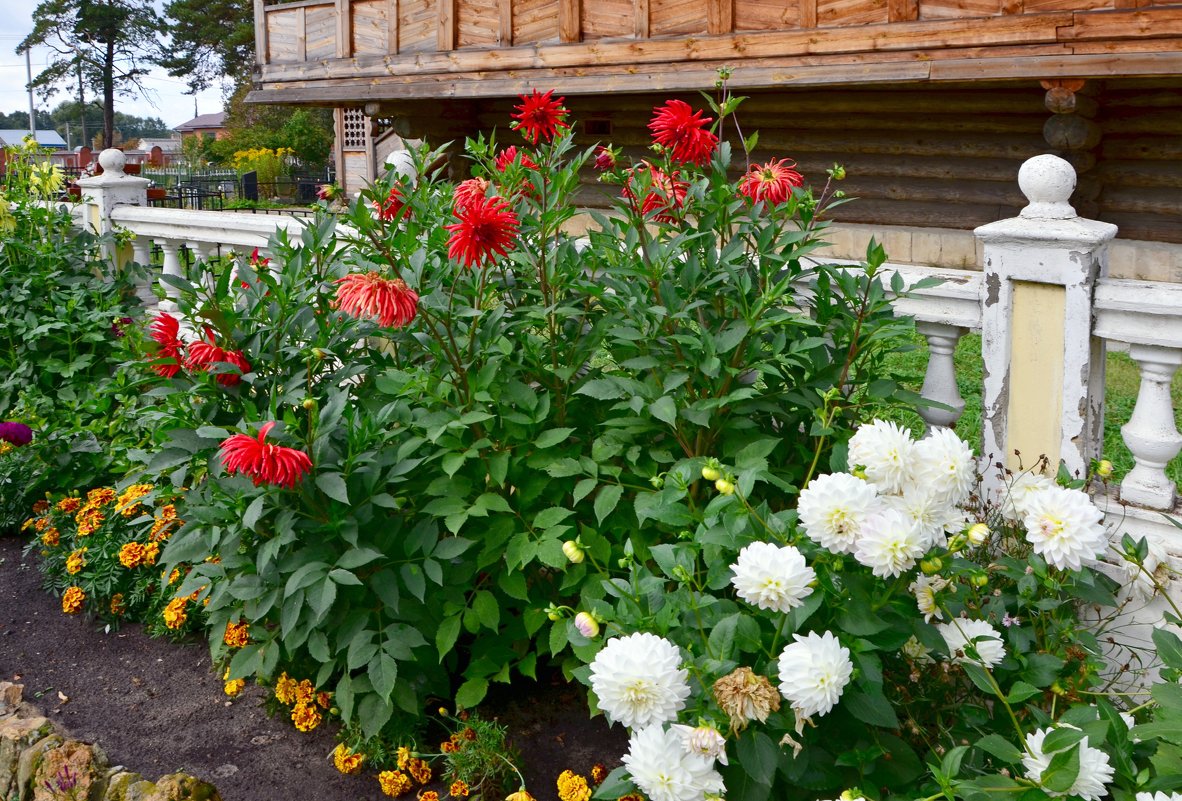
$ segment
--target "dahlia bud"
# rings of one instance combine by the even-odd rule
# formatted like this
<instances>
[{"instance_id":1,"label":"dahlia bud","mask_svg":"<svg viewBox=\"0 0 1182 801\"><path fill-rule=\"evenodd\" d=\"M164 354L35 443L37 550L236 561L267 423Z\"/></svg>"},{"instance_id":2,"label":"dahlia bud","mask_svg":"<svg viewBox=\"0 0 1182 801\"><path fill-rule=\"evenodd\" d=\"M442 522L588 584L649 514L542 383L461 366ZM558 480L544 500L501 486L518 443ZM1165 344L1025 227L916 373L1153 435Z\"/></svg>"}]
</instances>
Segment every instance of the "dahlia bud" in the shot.
<instances>
[{"instance_id":1,"label":"dahlia bud","mask_svg":"<svg viewBox=\"0 0 1182 801\"><path fill-rule=\"evenodd\" d=\"M588 639L592 639L598 635L600 629L598 621L588 612L579 612L574 619L574 624L579 633Z\"/></svg>"},{"instance_id":2,"label":"dahlia bud","mask_svg":"<svg viewBox=\"0 0 1182 801\"><path fill-rule=\"evenodd\" d=\"M560 620L563 616L560 608L552 604L545 610L548 619L553 622Z\"/></svg>"},{"instance_id":3,"label":"dahlia bud","mask_svg":"<svg viewBox=\"0 0 1182 801\"><path fill-rule=\"evenodd\" d=\"M1096 475L1103 480L1107 480L1113 474L1114 467L1111 461L1105 459L1099 461L1096 468Z\"/></svg>"},{"instance_id":4,"label":"dahlia bud","mask_svg":"<svg viewBox=\"0 0 1182 801\"><path fill-rule=\"evenodd\" d=\"M969 543L976 547L983 545L991 537L991 532L987 525L983 523L978 523L969 528L966 535Z\"/></svg>"},{"instance_id":5,"label":"dahlia bud","mask_svg":"<svg viewBox=\"0 0 1182 801\"><path fill-rule=\"evenodd\" d=\"M314 409L316 405L316 400L310 397L305 397L301 404L302 408L308 411L310 411Z\"/></svg>"},{"instance_id":6,"label":"dahlia bud","mask_svg":"<svg viewBox=\"0 0 1182 801\"><path fill-rule=\"evenodd\" d=\"M711 458L706 461L701 469L701 474L702 478L708 481L715 482L723 477L720 468L721 466L717 459Z\"/></svg>"},{"instance_id":7,"label":"dahlia bud","mask_svg":"<svg viewBox=\"0 0 1182 801\"><path fill-rule=\"evenodd\" d=\"M988 584L988 578L987 574L981 573L977 573L971 576L970 581L973 586L980 589L986 587Z\"/></svg>"},{"instance_id":8,"label":"dahlia bud","mask_svg":"<svg viewBox=\"0 0 1182 801\"><path fill-rule=\"evenodd\" d=\"M565 541L562 547L562 550L567 559L574 564L579 564L583 562L585 555L584 551L577 541Z\"/></svg>"},{"instance_id":9,"label":"dahlia bud","mask_svg":"<svg viewBox=\"0 0 1182 801\"><path fill-rule=\"evenodd\" d=\"M724 478L718 478L715 483L715 487L718 492L723 495L732 495L735 490L735 485L730 481Z\"/></svg>"},{"instance_id":10,"label":"dahlia bud","mask_svg":"<svg viewBox=\"0 0 1182 801\"><path fill-rule=\"evenodd\" d=\"M922 572L926 575L933 575L939 572L943 566L942 560L938 557L932 557L932 558L922 560L920 564Z\"/></svg>"}]
</instances>

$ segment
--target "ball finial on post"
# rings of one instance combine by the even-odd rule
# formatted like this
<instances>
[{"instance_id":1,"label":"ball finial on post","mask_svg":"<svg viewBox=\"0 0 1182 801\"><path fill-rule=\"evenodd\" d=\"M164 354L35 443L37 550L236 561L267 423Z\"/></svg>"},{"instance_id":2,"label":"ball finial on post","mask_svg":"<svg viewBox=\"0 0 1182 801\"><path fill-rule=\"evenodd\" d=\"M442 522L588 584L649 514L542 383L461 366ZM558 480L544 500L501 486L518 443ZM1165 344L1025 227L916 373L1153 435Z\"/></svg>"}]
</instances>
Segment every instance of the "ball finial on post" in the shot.
<instances>
[{"instance_id":1,"label":"ball finial on post","mask_svg":"<svg viewBox=\"0 0 1182 801\"><path fill-rule=\"evenodd\" d=\"M1054 155L1044 154L1028 159L1019 170L1018 181L1019 187L1030 203L1020 213L1022 218L1045 219L1071 219L1077 216L1075 209L1070 205L1069 200L1076 186L1076 172L1069 162Z\"/></svg>"},{"instance_id":2,"label":"ball finial on post","mask_svg":"<svg viewBox=\"0 0 1182 801\"><path fill-rule=\"evenodd\" d=\"M124 170L126 163L126 156L121 150L114 148L107 148L102 151L99 156L98 161L103 170L104 175L111 177L115 177L124 174Z\"/></svg>"}]
</instances>

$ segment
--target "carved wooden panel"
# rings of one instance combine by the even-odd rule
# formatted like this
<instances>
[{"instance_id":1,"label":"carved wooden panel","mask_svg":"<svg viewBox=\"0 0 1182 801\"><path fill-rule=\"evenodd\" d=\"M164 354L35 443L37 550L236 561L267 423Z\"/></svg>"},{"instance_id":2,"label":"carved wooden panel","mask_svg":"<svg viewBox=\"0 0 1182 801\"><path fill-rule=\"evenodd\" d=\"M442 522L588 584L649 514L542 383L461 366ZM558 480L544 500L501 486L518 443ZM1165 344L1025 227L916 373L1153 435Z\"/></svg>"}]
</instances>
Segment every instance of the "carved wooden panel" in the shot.
<instances>
[{"instance_id":1,"label":"carved wooden panel","mask_svg":"<svg viewBox=\"0 0 1182 801\"><path fill-rule=\"evenodd\" d=\"M701 34L706 33L707 25L706 5L700 0L650 0L650 36Z\"/></svg>"},{"instance_id":2,"label":"carved wooden panel","mask_svg":"<svg viewBox=\"0 0 1182 801\"><path fill-rule=\"evenodd\" d=\"M594 0L582 4L582 28L584 40L610 37L633 36L636 28L634 4L633 0Z\"/></svg>"},{"instance_id":3,"label":"carved wooden panel","mask_svg":"<svg viewBox=\"0 0 1182 801\"><path fill-rule=\"evenodd\" d=\"M775 30L795 28L799 25L799 6L797 0L738 0L734 7L735 30Z\"/></svg>"},{"instance_id":4,"label":"carved wooden panel","mask_svg":"<svg viewBox=\"0 0 1182 801\"><path fill-rule=\"evenodd\" d=\"M459 47L488 47L497 45L500 21L500 12L497 0L456 0L456 11L458 19L458 39L457 43Z\"/></svg>"},{"instance_id":5,"label":"carved wooden panel","mask_svg":"<svg viewBox=\"0 0 1182 801\"><path fill-rule=\"evenodd\" d=\"M387 12L390 6L389 0L356 0L352 5L352 25L353 55L385 54L387 50Z\"/></svg>"},{"instance_id":6,"label":"carved wooden panel","mask_svg":"<svg viewBox=\"0 0 1182 801\"><path fill-rule=\"evenodd\" d=\"M817 27L836 26L847 27L888 22L888 0L817 0Z\"/></svg>"},{"instance_id":7,"label":"carved wooden panel","mask_svg":"<svg viewBox=\"0 0 1182 801\"><path fill-rule=\"evenodd\" d=\"M558 0L514 0L513 5L513 44L528 44L558 41ZM589 4L584 3L584 8Z\"/></svg>"},{"instance_id":8,"label":"carved wooden panel","mask_svg":"<svg viewBox=\"0 0 1182 801\"><path fill-rule=\"evenodd\" d=\"M399 0L399 52L418 52L436 49L437 6L434 0Z\"/></svg>"},{"instance_id":9,"label":"carved wooden panel","mask_svg":"<svg viewBox=\"0 0 1182 801\"><path fill-rule=\"evenodd\" d=\"M294 62L302 60L299 56L299 40L303 35L301 22L303 18L302 9L268 13L267 17L269 57L272 63Z\"/></svg>"}]
</instances>

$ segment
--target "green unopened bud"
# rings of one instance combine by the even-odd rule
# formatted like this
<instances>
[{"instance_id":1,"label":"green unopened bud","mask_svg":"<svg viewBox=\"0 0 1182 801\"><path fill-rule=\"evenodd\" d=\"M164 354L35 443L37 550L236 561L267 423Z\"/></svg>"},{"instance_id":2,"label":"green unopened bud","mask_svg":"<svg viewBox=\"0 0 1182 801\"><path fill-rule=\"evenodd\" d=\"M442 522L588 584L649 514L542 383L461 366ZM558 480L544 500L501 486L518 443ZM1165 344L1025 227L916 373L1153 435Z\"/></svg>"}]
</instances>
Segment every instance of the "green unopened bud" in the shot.
<instances>
[{"instance_id":1,"label":"green unopened bud","mask_svg":"<svg viewBox=\"0 0 1182 801\"><path fill-rule=\"evenodd\" d=\"M665 479L663 474L651 476L649 480L651 485L655 489L659 490L664 487Z\"/></svg>"},{"instance_id":2,"label":"green unopened bud","mask_svg":"<svg viewBox=\"0 0 1182 801\"><path fill-rule=\"evenodd\" d=\"M1105 459L1098 462L1096 469L1096 475L1101 479L1106 480L1112 475L1114 468L1113 464L1108 460Z\"/></svg>"},{"instance_id":3,"label":"green unopened bud","mask_svg":"<svg viewBox=\"0 0 1182 801\"><path fill-rule=\"evenodd\" d=\"M546 610L547 618L554 623L562 618L562 614L560 609L552 604Z\"/></svg>"},{"instance_id":4,"label":"green unopened bud","mask_svg":"<svg viewBox=\"0 0 1182 801\"><path fill-rule=\"evenodd\" d=\"M593 615L587 612L579 612L574 619L574 624L577 630L586 638L591 639L597 636L600 630L599 624Z\"/></svg>"},{"instance_id":5,"label":"green unopened bud","mask_svg":"<svg viewBox=\"0 0 1182 801\"><path fill-rule=\"evenodd\" d=\"M301 403L302 408L308 411L310 411L316 408L316 402L314 398L310 397L305 397Z\"/></svg>"},{"instance_id":6,"label":"green unopened bud","mask_svg":"<svg viewBox=\"0 0 1182 801\"><path fill-rule=\"evenodd\" d=\"M702 478L708 481L716 481L721 478L721 473L717 468L707 465L702 467L701 472Z\"/></svg>"},{"instance_id":7,"label":"green unopened bud","mask_svg":"<svg viewBox=\"0 0 1182 801\"><path fill-rule=\"evenodd\" d=\"M845 179L846 175L846 172L843 166L839 164L836 164L828 171L828 175L834 180L840 181Z\"/></svg>"},{"instance_id":8,"label":"green unopened bud","mask_svg":"<svg viewBox=\"0 0 1182 801\"><path fill-rule=\"evenodd\" d=\"M958 553L964 549L968 539L963 535L959 534L953 537L949 542L948 549L951 553Z\"/></svg>"},{"instance_id":9,"label":"green unopened bud","mask_svg":"<svg viewBox=\"0 0 1182 801\"><path fill-rule=\"evenodd\" d=\"M988 575L984 573L976 573L970 577L970 583L975 587L979 589L984 588L988 585Z\"/></svg>"},{"instance_id":10,"label":"green unopened bud","mask_svg":"<svg viewBox=\"0 0 1182 801\"><path fill-rule=\"evenodd\" d=\"M938 557L932 557L932 558L922 560L920 564L922 572L926 575L932 575L938 573L943 567L943 561Z\"/></svg>"},{"instance_id":11,"label":"green unopened bud","mask_svg":"<svg viewBox=\"0 0 1182 801\"><path fill-rule=\"evenodd\" d=\"M584 561L585 553L577 541L565 541L562 547L562 550L567 559L574 564L579 564Z\"/></svg>"},{"instance_id":12,"label":"green unopened bud","mask_svg":"<svg viewBox=\"0 0 1182 801\"><path fill-rule=\"evenodd\" d=\"M735 485L730 481L724 478L720 478L715 481L715 487L718 492L723 495L732 495L735 490Z\"/></svg>"},{"instance_id":13,"label":"green unopened bud","mask_svg":"<svg viewBox=\"0 0 1182 801\"><path fill-rule=\"evenodd\" d=\"M966 534L967 539L973 546L978 547L987 542L991 536L991 532L987 525L983 523L978 523L969 528Z\"/></svg>"}]
</instances>

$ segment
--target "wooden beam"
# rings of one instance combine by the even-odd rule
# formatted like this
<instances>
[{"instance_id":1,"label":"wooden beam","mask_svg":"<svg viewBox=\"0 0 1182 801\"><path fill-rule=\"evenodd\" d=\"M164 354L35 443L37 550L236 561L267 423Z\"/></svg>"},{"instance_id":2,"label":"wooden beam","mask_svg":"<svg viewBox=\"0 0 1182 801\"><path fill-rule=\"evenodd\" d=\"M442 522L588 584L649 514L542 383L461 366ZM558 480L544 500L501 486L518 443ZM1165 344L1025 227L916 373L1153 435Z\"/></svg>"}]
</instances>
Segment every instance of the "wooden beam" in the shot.
<instances>
[{"instance_id":1,"label":"wooden beam","mask_svg":"<svg viewBox=\"0 0 1182 801\"><path fill-rule=\"evenodd\" d=\"M437 0L437 51L450 51L455 49L456 35L455 0Z\"/></svg>"},{"instance_id":2,"label":"wooden beam","mask_svg":"<svg viewBox=\"0 0 1182 801\"><path fill-rule=\"evenodd\" d=\"M307 40L306 9L302 7L294 11L296 23L296 60L302 62L307 60Z\"/></svg>"},{"instance_id":3,"label":"wooden beam","mask_svg":"<svg viewBox=\"0 0 1182 801\"><path fill-rule=\"evenodd\" d=\"M338 58L349 58L353 54L352 31L351 0L336 0L336 53Z\"/></svg>"},{"instance_id":4,"label":"wooden beam","mask_svg":"<svg viewBox=\"0 0 1182 801\"><path fill-rule=\"evenodd\" d=\"M799 4L799 27L806 29L817 28L817 0L798 0Z\"/></svg>"},{"instance_id":5,"label":"wooden beam","mask_svg":"<svg viewBox=\"0 0 1182 801\"><path fill-rule=\"evenodd\" d=\"M918 19L919 9L919 5L918 0L888 0L888 22L897 22L914 21Z\"/></svg>"},{"instance_id":6,"label":"wooden beam","mask_svg":"<svg viewBox=\"0 0 1182 801\"><path fill-rule=\"evenodd\" d=\"M635 21L634 35L638 38L647 40L650 36L650 0L634 0L633 4Z\"/></svg>"},{"instance_id":7,"label":"wooden beam","mask_svg":"<svg viewBox=\"0 0 1182 801\"><path fill-rule=\"evenodd\" d=\"M1182 36L1182 7L1175 6L1169 7L1164 6L1136 10L1101 13L1091 13L1075 12L1072 25L1063 32L1062 39L1075 41L1104 39L1113 40L1176 37Z\"/></svg>"},{"instance_id":8,"label":"wooden beam","mask_svg":"<svg viewBox=\"0 0 1182 801\"><path fill-rule=\"evenodd\" d=\"M256 63L261 65L268 63L269 55L267 21L267 10L264 4L264 0L254 0L255 41L256 55Z\"/></svg>"},{"instance_id":9,"label":"wooden beam","mask_svg":"<svg viewBox=\"0 0 1182 801\"><path fill-rule=\"evenodd\" d=\"M564 42L580 42L582 38L581 23L581 0L559 0L559 41Z\"/></svg>"},{"instance_id":10,"label":"wooden beam","mask_svg":"<svg viewBox=\"0 0 1182 801\"><path fill-rule=\"evenodd\" d=\"M399 51L399 0L388 0L386 17L387 23L387 53L396 55Z\"/></svg>"},{"instance_id":11,"label":"wooden beam","mask_svg":"<svg viewBox=\"0 0 1182 801\"><path fill-rule=\"evenodd\" d=\"M733 0L707 0L707 33L712 35L732 33L734 28L734 11Z\"/></svg>"},{"instance_id":12,"label":"wooden beam","mask_svg":"<svg viewBox=\"0 0 1182 801\"><path fill-rule=\"evenodd\" d=\"M513 44L513 0L498 0L499 21L498 38L498 45L504 47L511 47Z\"/></svg>"}]
</instances>

